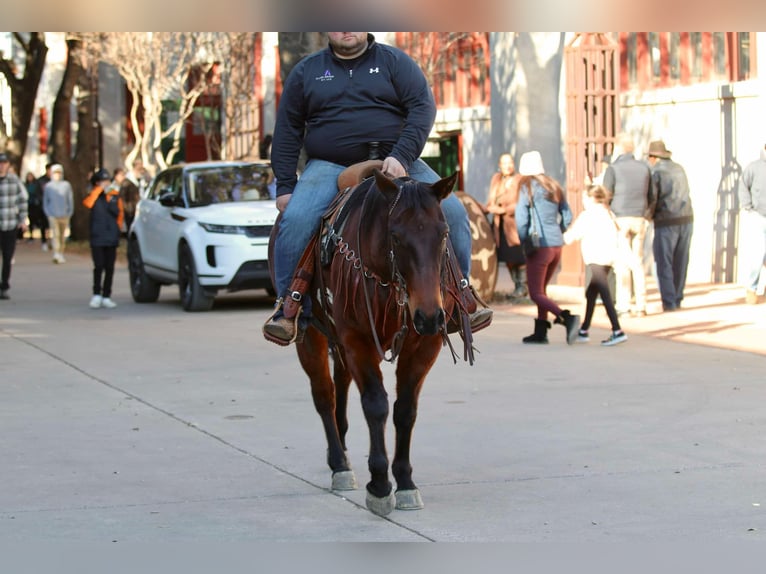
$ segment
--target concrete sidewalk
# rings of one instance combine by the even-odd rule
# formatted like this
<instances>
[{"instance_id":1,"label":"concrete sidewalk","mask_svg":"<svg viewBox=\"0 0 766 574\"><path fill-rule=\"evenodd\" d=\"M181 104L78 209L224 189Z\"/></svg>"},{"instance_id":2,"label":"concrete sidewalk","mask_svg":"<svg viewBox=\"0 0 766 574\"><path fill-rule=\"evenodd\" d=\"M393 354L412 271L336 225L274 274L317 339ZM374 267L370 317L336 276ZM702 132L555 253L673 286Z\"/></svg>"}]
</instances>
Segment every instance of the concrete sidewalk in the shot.
<instances>
[{"instance_id":1,"label":"concrete sidewalk","mask_svg":"<svg viewBox=\"0 0 766 574\"><path fill-rule=\"evenodd\" d=\"M639 318L620 316L621 327L629 335L638 333L664 339L766 355L766 301L753 305L745 303L744 291L742 287L732 284L691 284L686 287L684 300L680 310L670 313L663 312L658 290L653 277L647 280L647 316ZM536 307L532 304L511 304L502 296L512 291L512 283L506 268L500 268L493 306L497 310L536 318ZM547 292L559 305L581 315L585 312L584 288L558 285L550 285ZM594 314L593 325L604 329L604 339L611 327L602 305L598 305ZM591 345L595 339L597 345L599 339L591 338ZM530 320L530 334L533 326Z\"/></svg>"},{"instance_id":2,"label":"concrete sidewalk","mask_svg":"<svg viewBox=\"0 0 766 574\"><path fill-rule=\"evenodd\" d=\"M259 329L271 311L272 301L263 291L221 295L210 313L184 313L175 287L164 287L157 304L132 303L125 264L118 266L113 296L117 309L89 309L91 264L88 254L69 254L65 265L54 265L37 243L19 245L11 283L11 301L0 301L0 485L0 539L9 545L31 541L123 543L320 542L391 542L466 541L587 543L592 542L766 540L766 503L763 499L765 362L760 353L730 350L745 347L747 336L763 340L763 322L751 318L763 308L739 304L732 288L690 289L689 310L625 322L631 340L621 346L566 345L561 327L552 332L550 346L523 345L520 339L530 332L532 308L500 304L492 327L476 335L476 364L455 363L445 349L424 384L412 448L412 465L426 507L418 512L396 511L382 519L365 510L368 435L356 389L350 395L348 453L361 488L344 493L330 492L325 440L295 350L265 342ZM723 348L712 345L715 328L740 340ZM381 365L391 400L395 396L394 365ZM388 424L389 456L393 453L393 423ZM737 308L742 319L730 319Z\"/></svg>"}]
</instances>

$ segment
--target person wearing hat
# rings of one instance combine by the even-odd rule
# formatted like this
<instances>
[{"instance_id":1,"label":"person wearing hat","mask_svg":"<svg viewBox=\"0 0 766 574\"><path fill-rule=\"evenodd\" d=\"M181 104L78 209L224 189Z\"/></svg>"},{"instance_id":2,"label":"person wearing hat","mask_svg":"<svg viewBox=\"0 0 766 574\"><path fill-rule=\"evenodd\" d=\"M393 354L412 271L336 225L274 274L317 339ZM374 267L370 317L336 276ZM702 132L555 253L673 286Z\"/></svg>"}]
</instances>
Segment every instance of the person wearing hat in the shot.
<instances>
[{"instance_id":1,"label":"person wearing hat","mask_svg":"<svg viewBox=\"0 0 766 574\"><path fill-rule=\"evenodd\" d=\"M113 308L118 305L111 299L112 286L117 248L121 234L124 215L123 205L119 190L110 187L111 177L108 171L104 169L97 169L91 178L93 188L89 194L83 201L83 205L90 210L90 239L91 253L94 267L93 274L92 295L89 306L95 309L102 307L107 308Z\"/></svg>"},{"instance_id":2,"label":"person wearing hat","mask_svg":"<svg viewBox=\"0 0 766 574\"><path fill-rule=\"evenodd\" d=\"M51 168L51 181L46 184L43 191L43 209L49 221L53 251L53 262L58 264L65 262L64 254L66 233L74 211L73 192L70 183L64 179L64 170L60 164L53 164Z\"/></svg>"},{"instance_id":3,"label":"person wearing hat","mask_svg":"<svg viewBox=\"0 0 766 574\"><path fill-rule=\"evenodd\" d=\"M571 224L573 216L564 192L558 182L545 174L542 159L538 151L531 151L522 155L519 164L519 197L515 213L519 236L523 245L534 225L539 235L540 247L527 256L527 279L530 299L537 305L538 316L535 320L534 333L522 339L524 343L548 344L547 330L553 325L547 320L549 312L555 316L555 323L565 326L567 344L576 342L580 325L580 318L569 311L563 309L547 295L546 290L548 285L559 265L564 243L563 233Z\"/></svg>"},{"instance_id":4,"label":"person wearing hat","mask_svg":"<svg viewBox=\"0 0 766 574\"><path fill-rule=\"evenodd\" d=\"M5 300L9 299L10 279L13 258L19 231L24 232L27 228L28 206L28 198L26 188L15 174L11 171L9 156L5 153L0 153L0 249L2 253L2 270L0 278L0 299Z\"/></svg>"},{"instance_id":5,"label":"person wearing hat","mask_svg":"<svg viewBox=\"0 0 766 574\"><path fill-rule=\"evenodd\" d=\"M671 159L671 153L661 139L650 143L648 153L652 179L651 215L654 225L653 250L657 273L657 279L664 311L675 311L680 307L684 295L693 226L693 212L687 176L682 166Z\"/></svg>"}]
</instances>

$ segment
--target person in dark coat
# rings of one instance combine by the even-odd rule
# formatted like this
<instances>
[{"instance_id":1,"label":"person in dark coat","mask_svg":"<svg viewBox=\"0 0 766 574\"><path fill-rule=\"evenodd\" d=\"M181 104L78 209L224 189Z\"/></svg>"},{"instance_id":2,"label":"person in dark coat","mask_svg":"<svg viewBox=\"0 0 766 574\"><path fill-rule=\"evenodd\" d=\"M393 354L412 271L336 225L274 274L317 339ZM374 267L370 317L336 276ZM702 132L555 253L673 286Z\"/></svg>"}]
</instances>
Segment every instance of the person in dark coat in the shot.
<instances>
[{"instance_id":1,"label":"person in dark coat","mask_svg":"<svg viewBox=\"0 0 766 574\"><path fill-rule=\"evenodd\" d=\"M110 189L111 177L108 171L104 169L98 169L91 178L92 189L89 195L83 200L83 204L90 210L90 240L91 252L94 266L93 273L93 294L89 304L91 308L113 308L118 305L111 299L112 286L116 257L116 253L120 238L124 215L123 205L119 190Z\"/></svg>"},{"instance_id":2,"label":"person in dark coat","mask_svg":"<svg viewBox=\"0 0 766 574\"><path fill-rule=\"evenodd\" d=\"M671 159L671 153L661 139L650 143L648 154L652 178L652 197L649 204L653 206L651 218L654 224L653 250L656 266L658 284L662 301L663 311L676 311L683 301L693 227L693 212L687 176L682 166Z\"/></svg>"}]
</instances>

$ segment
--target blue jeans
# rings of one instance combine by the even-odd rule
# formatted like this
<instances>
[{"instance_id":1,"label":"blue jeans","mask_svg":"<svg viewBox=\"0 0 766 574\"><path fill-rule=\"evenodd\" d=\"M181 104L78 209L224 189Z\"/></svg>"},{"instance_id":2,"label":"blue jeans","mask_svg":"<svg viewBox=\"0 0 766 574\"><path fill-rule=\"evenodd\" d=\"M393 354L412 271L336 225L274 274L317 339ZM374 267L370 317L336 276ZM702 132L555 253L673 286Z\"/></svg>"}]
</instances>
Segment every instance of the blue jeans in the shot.
<instances>
[{"instance_id":1,"label":"blue jeans","mask_svg":"<svg viewBox=\"0 0 766 574\"><path fill-rule=\"evenodd\" d=\"M766 217L755 211L743 211L740 216L740 223L743 231L742 238L745 245L741 245L738 252L744 277L744 287L757 292L760 278L766 259Z\"/></svg>"},{"instance_id":2,"label":"blue jeans","mask_svg":"<svg viewBox=\"0 0 766 574\"><path fill-rule=\"evenodd\" d=\"M309 161L297 184L282 216L274 247L274 264L277 296L285 296L289 294L289 289L296 268L301 257L313 234L317 232L321 223L321 217L337 193L337 178L344 169L344 166L321 160L314 159ZM441 204L450 232L450 236L460 268L464 276L468 279L471 263L471 232L467 212L456 195L450 194ZM408 175L414 179L427 183L433 183L439 180L439 176L424 162L418 158L412 165Z\"/></svg>"},{"instance_id":3,"label":"blue jeans","mask_svg":"<svg viewBox=\"0 0 766 574\"><path fill-rule=\"evenodd\" d=\"M693 227L692 223L655 227L653 245L653 249L657 273L658 285L664 310L673 310L679 307L683 299L688 267L690 246Z\"/></svg>"}]
</instances>

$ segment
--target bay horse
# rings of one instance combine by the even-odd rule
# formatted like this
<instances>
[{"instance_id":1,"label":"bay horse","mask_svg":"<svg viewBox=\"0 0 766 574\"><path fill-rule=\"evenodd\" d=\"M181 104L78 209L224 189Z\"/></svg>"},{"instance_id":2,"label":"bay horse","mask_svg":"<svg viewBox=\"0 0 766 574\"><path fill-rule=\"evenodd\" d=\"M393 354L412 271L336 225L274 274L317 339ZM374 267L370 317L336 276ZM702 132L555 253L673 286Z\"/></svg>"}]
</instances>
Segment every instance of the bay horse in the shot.
<instances>
[{"instance_id":1,"label":"bay horse","mask_svg":"<svg viewBox=\"0 0 766 574\"><path fill-rule=\"evenodd\" d=\"M311 284L312 318L296 345L300 362L310 381L313 402L322 422L327 442L327 462L332 472L332 490L355 490L357 481L346 454L347 413L349 386L353 379L358 387L370 437L368 459L370 479L366 486L366 505L371 512L383 516L396 509L411 510L423 508L421 495L411 476L410 447L421 388L443 345L448 343L446 322L458 300L449 294L450 258L448 227L439 203L453 191L457 173L428 185L407 177L392 179L374 168L373 175L354 188L336 213L344 213L343 221L330 229L324 257L320 256L322 242L317 242L317 263ZM392 409L396 435L391 471L396 482L395 493L389 478L389 462L385 441L385 429L389 413L389 401L380 367L382 360L396 363L396 398ZM470 329L460 333L470 345ZM330 354L333 359L333 376L330 372Z\"/></svg>"}]
</instances>

